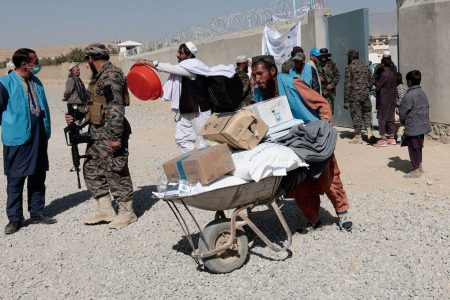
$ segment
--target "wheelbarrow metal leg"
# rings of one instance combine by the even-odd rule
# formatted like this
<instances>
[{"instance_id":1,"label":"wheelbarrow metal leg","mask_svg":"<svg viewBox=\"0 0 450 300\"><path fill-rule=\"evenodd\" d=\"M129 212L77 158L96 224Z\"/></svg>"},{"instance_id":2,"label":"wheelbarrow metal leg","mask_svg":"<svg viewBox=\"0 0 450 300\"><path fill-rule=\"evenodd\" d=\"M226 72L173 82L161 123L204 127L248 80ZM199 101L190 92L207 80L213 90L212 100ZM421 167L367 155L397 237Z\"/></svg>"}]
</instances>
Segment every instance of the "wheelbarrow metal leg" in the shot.
<instances>
[{"instance_id":1,"label":"wheelbarrow metal leg","mask_svg":"<svg viewBox=\"0 0 450 300\"><path fill-rule=\"evenodd\" d=\"M188 212L194 222L195 223L199 233L200 237L205 243L207 245L208 249L211 249L210 244L209 246L202 232L201 228L196 219L189 208L188 207L183 200L181 201L183 205ZM193 248L193 251L195 251L195 248Z\"/></svg>"},{"instance_id":2,"label":"wheelbarrow metal leg","mask_svg":"<svg viewBox=\"0 0 450 300\"><path fill-rule=\"evenodd\" d=\"M292 243L292 234L288 225L283 215L282 214L278 205L276 202L272 202L271 204L280 222L281 223L286 234L288 239L287 243L283 248L283 250L290 248L290 247Z\"/></svg>"},{"instance_id":3,"label":"wheelbarrow metal leg","mask_svg":"<svg viewBox=\"0 0 450 300\"><path fill-rule=\"evenodd\" d=\"M250 220L248 216L244 215L240 215L240 216L247 224L270 249L276 252L284 251L290 247L292 242L292 235L290 230L277 204L273 201L271 204L275 212L287 235L288 240L285 246L281 247L278 245L270 241L266 235Z\"/></svg>"},{"instance_id":4,"label":"wheelbarrow metal leg","mask_svg":"<svg viewBox=\"0 0 450 300\"><path fill-rule=\"evenodd\" d=\"M196 250L189 228L186 222L181 213L176 205L173 201L168 200L166 202L172 211L180 225L186 237L187 238L193 252L197 251ZM199 265L201 265L199 261L196 257L192 256L195 262Z\"/></svg>"}]
</instances>

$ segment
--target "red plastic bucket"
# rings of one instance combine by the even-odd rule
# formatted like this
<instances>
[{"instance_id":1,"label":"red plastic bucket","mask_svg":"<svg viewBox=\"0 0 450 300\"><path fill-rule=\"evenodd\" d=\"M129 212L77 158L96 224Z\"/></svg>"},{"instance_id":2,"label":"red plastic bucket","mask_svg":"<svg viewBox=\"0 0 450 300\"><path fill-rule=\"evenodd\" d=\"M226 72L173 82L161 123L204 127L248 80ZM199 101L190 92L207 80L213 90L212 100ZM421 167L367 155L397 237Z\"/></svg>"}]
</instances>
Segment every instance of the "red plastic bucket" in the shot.
<instances>
[{"instance_id":1,"label":"red plastic bucket","mask_svg":"<svg viewBox=\"0 0 450 300\"><path fill-rule=\"evenodd\" d=\"M128 87L134 96L141 100L147 101L148 100L155 100L161 97L163 92L161 82L157 75L149 66L145 65L136 65L136 64L131 67L127 77Z\"/></svg>"}]
</instances>

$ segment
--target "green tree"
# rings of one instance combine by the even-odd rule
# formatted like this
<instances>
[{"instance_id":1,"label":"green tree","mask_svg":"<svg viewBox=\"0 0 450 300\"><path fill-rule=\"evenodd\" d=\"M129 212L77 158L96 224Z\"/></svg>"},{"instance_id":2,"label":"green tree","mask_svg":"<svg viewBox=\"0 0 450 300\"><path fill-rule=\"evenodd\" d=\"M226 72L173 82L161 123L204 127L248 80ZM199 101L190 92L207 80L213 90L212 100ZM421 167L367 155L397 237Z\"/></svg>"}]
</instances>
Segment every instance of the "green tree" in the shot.
<instances>
[{"instance_id":1,"label":"green tree","mask_svg":"<svg viewBox=\"0 0 450 300\"><path fill-rule=\"evenodd\" d=\"M80 48L73 48L75 49L71 49L71 50L66 56L66 58L68 62L83 62L85 56L82 49Z\"/></svg>"}]
</instances>

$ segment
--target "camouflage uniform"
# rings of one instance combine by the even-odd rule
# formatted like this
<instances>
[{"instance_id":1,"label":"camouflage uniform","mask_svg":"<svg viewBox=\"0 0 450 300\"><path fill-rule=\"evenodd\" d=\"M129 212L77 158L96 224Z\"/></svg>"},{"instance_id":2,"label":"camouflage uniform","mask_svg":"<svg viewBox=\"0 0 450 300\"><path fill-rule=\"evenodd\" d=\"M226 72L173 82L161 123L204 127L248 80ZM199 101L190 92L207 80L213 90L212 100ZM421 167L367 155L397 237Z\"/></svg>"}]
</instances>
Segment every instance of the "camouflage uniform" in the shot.
<instances>
[{"instance_id":1,"label":"camouflage uniform","mask_svg":"<svg viewBox=\"0 0 450 300\"><path fill-rule=\"evenodd\" d=\"M322 90L322 94L328 101L330 105L333 112L334 112L334 105L336 93L336 88L339 82L340 78L340 73L338 69L336 64L330 59L323 67L320 63L318 69L319 75L321 76ZM334 87L330 90L326 90L326 86L330 84Z\"/></svg>"},{"instance_id":2,"label":"camouflage uniform","mask_svg":"<svg viewBox=\"0 0 450 300\"><path fill-rule=\"evenodd\" d=\"M290 70L294 67L295 67L295 62L292 57L283 63L281 69L282 69L282 73L289 74Z\"/></svg>"},{"instance_id":3,"label":"camouflage uniform","mask_svg":"<svg viewBox=\"0 0 450 300\"><path fill-rule=\"evenodd\" d=\"M128 122L125 118L125 104L124 100L125 90L125 79L122 71L110 62L107 62L102 68L96 76L92 78L88 88L89 100L88 104L92 104L94 97L102 97L106 98L106 112L104 124L100 125L95 125L91 123L89 129L92 141L87 147L86 154L88 157L85 161L83 168L84 178L87 186L95 198L102 197L111 193L117 202L126 202L132 200L133 192L133 188L128 166L128 140L131 129ZM121 150L113 152L110 148L109 141L121 141L122 145Z\"/></svg>"},{"instance_id":4,"label":"camouflage uniform","mask_svg":"<svg viewBox=\"0 0 450 300\"><path fill-rule=\"evenodd\" d=\"M347 65L345 69L344 107L350 107L350 111L353 122L353 126L355 130L355 135L361 135L362 125L366 129L371 127L371 114L372 108L369 96L369 92L373 85L373 77L369 68L358 60L354 59L351 64Z\"/></svg>"},{"instance_id":5,"label":"camouflage uniform","mask_svg":"<svg viewBox=\"0 0 450 300\"><path fill-rule=\"evenodd\" d=\"M247 73L243 71L238 68L236 68L236 72L240 78L243 85L243 97L244 97L243 101L240 106L240 108L244 107L251 104L253 99L251 91L251 87L250 80Z\"/></svg>"}]
</instances>

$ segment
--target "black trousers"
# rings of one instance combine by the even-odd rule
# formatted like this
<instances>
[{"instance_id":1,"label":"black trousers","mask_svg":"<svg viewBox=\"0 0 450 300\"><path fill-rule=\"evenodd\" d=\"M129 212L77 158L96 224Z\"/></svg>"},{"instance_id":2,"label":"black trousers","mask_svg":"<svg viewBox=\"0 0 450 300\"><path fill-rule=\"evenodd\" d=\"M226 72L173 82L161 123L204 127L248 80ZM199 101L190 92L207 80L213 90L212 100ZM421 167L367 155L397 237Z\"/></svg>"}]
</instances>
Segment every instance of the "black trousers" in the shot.
<instances>
[{"instance_id":1,"label":"black trousers","mask_svg":"<svg viewBox=\"0 0 450 300\"><path fill-rule=\"evenodd\" d=\"M406 139L406 143L408 147L409 154L411 162L414 168L419 167L422 162L422 150L424 143L424 135L420 135L418 136L407 136Z\"/></svg>"},{"instance_id":2,"label":"black trousers","mask_svg":"<svg viewBox=\"0 0 450 300\"><path fill-rule=\"evenodd\" d=\"M35 216L42 215L45 205L45 188L46 170L35 175L23 177L15 177L7 176L7 205L6 210L8 219L11 221L20 221L24 220L23 211L23 191L25 180L27 180L28 202L28 209L30 213L30 216Z\"/></svg>"}]
</instances>

